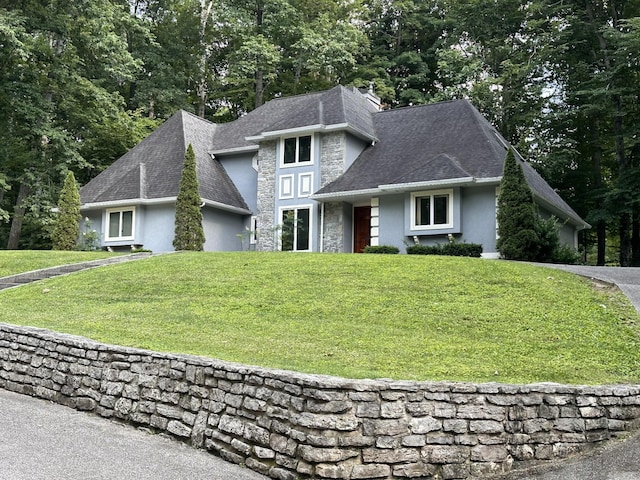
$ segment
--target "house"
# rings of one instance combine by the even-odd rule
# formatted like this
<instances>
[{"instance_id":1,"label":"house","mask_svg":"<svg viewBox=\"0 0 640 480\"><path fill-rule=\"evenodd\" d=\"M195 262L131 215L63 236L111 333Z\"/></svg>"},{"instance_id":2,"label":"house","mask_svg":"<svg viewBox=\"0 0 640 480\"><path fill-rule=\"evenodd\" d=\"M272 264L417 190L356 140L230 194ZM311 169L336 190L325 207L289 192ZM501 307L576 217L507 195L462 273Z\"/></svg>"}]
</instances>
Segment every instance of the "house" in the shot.
<instances>
[{"instance_id":1,"label":"house","mask_svg":"<svg viewBox=\"0 0 640 480\"><path fill-rule=\"evenodd\" d=\"M81 189L82 212L101 236L101 246L116 249L140 245L157 252L173 250L175 203L186 148L190 143L195 150L207 251L223 251L247 249L328 252L360 252L367 245L395 245L403 251L406 244L447 242L452 234L456 240L482 244L485 256L496 256L496 204L508 143L468 101L461 100L382 111L374 93L338 86L329 91L275 99L231 123L214 124L181 110ZM589 227L529 165L520 159L528 182L543 215L557 217L561 222L560 236L563 243L577 245L577 231Z\"/></svg>"}]
</instances>

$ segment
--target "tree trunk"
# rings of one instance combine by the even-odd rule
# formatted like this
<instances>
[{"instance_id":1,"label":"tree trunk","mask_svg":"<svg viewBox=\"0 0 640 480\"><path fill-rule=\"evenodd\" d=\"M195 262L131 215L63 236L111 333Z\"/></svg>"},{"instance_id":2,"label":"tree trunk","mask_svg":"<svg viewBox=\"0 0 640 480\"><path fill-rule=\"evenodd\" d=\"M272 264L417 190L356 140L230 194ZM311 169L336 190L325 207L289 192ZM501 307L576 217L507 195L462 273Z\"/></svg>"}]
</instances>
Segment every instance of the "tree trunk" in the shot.
<instances>
[{"instance_id":1,"label":"tree trunk","mask_svg":"<svg viewBox=\"0 0 640 480\"><path fill-rule=\"evenodd\" d=\"M210 47L205 40L207 23L213 7L213 0L209 1L207 6L205 1L201 0L200 4L201 10L200 14L199 45L201 52L198 61L198 76L199 74L197 89L198 100L197 115L203 119L205 115L205 109L208 98L207 69L207 64L210 54Z\"/></svg>"},{"instance_id":2,"label":"tree trunk","mask_svg":"<svg viewBox=\"0 0 640 480\"><path fill-rule=\"evenodd\" d=\"M600 123L598 118L593 118L592 123L591 139L592 147L591 151L594 185L597 192L601 191L603 182L602 173L602 152L600 142ZM596 263L599 267L605 265L606 257L606 222L602 221L598 221L596 225L597 247L597 259Z\"/></svg>"},{"instance_id":3,"label":"tree trunk","mask_svg":"<svg viewBox=\"0 0 640 480\"><path fill-rule=\"evenodd\" d=\"M29 196L31 189L27 184L21 183L18 193L17 200L14 209L14 214L11 225L7 247L8 250L14 250L18 249L25 212L25 199Z\"/></svg>"},{"instance_id":4,"label":"tree trunk","mask_svg":"<svg viewBox=\"0 0 640 480\"><path fill-rule=\"evenodd\" d=\"M632 249L631 266L637 267L640 266L640 209L637 207L635 207L633 212L632 219L632 228L631 245Z\"/></svg>"},{"instance_id":5,"label":"tree trunk","mask_svg":"<svg viewBox=\"0 0 640 480\"><path fill-rule=\"evenodd\" d=\"M255 78L255 108L261 107L264 103L264 85L263 70L260 64L260 59L258 59L256 67ZM262 1L258 1L256 7L256 30L258 34L262 33L263 18L264 12L264 6Z\"/></svg>"}]
</instances>

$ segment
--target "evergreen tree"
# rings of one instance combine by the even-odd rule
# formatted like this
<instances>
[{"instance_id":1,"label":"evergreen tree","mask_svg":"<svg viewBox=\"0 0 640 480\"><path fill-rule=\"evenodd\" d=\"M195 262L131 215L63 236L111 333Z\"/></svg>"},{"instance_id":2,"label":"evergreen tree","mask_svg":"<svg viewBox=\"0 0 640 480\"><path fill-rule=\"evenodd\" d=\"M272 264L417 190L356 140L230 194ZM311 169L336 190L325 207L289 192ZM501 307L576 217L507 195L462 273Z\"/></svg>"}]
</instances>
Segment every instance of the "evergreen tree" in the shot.
<instances>
[{"instance_id":1,"label":"evergreen tree","mask_svg":"<svg viewBox=\"0 0 640 480\"><path fill-rule=\"evenodd\" d=\"M52 234L53 250L75 250L77 245L79 234L80 208L81 204L78 186L73 172L69 171L65 179L60 195L58 205L58 214Z\"/></svg>"},{"instance_id":2,"label":"evergreen tree","mask_svg":"<svg viewBox=\"0 0 640 480\"><path fill-rule=\"evenodd\" d=\"M196 167L195 154L191 144L189 144L185 156L184 164L176 204L175 229L175 236L173 244L176 250L183 250L202 251L205 239L202 225L201 200L198 190L198 181L196 171Z\"/></svg>"},{"instance_id":3,"label":"evergreen tree","mask_svg":"<svg viewBox=\"0 0 640 480\"><path fill-rule=\"evenodd\" d=\"M528 261L535 260L538 254L539 244L536 228L538 219L532 193L525 179L522 167L516 159L513 150L509 149L506 157L498 204L498 211L497 216L499 237L497 241L497 248L503 258L513 260L524 260Z\"/></svg>"}]
</instances>

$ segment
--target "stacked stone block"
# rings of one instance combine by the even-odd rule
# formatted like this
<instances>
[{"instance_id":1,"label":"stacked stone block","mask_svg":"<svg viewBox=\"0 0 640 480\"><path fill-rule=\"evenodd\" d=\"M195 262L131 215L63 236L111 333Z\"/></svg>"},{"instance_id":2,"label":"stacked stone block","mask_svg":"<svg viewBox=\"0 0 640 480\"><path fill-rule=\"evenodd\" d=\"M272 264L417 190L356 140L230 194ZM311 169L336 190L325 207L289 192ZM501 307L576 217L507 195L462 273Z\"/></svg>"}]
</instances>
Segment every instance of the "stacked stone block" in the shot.
<instances>
[{"instance_id":1,"label":"stacked stone block","mask_svg":"<svg viewBox=\"0 0 640 480\"><path fill-rule=\"evenodd\" d=\"M315 478L320 479L451 479L482 478L564 457L638 427L640 416L640 386L615 386L591 387L550 384L523 385L410 382L383 380L350 380L249 367L199 357L166 354L106 345L80 338L37 329L0 324L0 388L35 396L167 434L275 479Z\"/></svg>"}]
</instances>

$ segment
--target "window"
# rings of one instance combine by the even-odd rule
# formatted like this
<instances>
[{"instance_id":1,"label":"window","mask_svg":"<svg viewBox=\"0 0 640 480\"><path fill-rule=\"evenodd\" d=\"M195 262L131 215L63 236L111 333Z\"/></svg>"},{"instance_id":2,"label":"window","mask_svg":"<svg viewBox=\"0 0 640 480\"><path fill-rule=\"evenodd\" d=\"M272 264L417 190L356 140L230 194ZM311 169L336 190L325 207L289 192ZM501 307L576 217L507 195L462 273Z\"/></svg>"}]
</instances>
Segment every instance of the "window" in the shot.
<instances>
[{"instance_id":1,"label":"window","mask_svg":"<svg viewBox=\"0 0 640 480\"><path fill-rule=\"evenodd\" d=\"M310 251L310 232L311 228L310 221L310 208L286 208L281 210L281 224L282 228L281 235L281 251Z\"/></svg>"},{"instance_id":2,"label":"window","mask_svg":"<svg viewBox=\"0 0 640 480\"><path fill-rule=\"evenodd\" d=\"M312 158L311 152L312 142L312 138L311 134L306 136L286 138L283 141L283 165L292 165L300 163L310 163Z\"/></svg>"},{"instance_id":3,"label":"window","mask_svg":"<svg viewBox=\"0 0 640 480\"><path fill-rule=\"evenodd\" d=\"M135 209L131 208L132 209L118 210L107 210L107 231L106 240L132 240L134 237L134 217Z\"/></svg>"},{"instance_id":4,"label":"window","mask_svg":"<svg viewBox=\"0 0 640 480\"><path fill-rule=\"evenodd\" d=\"M411 198L411 202L412 229L425 229L450 228L453 226L452 211L452 190L445 191L423 192L412 193Z\"/></svg>"}]
</instances>

